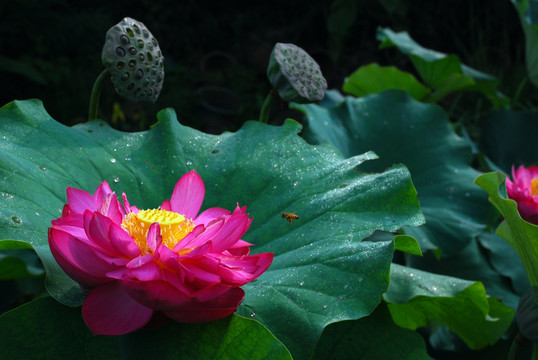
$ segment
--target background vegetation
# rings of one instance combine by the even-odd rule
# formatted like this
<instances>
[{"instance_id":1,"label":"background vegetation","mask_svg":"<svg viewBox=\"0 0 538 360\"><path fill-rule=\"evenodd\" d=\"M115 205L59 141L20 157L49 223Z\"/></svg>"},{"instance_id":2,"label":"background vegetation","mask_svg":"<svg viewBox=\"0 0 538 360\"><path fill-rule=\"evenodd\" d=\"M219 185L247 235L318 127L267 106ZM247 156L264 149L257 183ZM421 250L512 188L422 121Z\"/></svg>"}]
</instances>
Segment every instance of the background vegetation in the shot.
<instances>
[{"instance_id":1,"label":"background vegetation","mask_svg":"<svg viewBox=\"0 0 538 360\"><path fill-rule=\"evenodd\" d=\"M175 107L181 122L206 132L219 133L225 130L236 130L245 120L257 118L260 107L269 88L265 73L270 52L275 42L292 42L307 50L320 64L331 88L341 88L345 77L361 66L373 62L383 65L393 65L403 70L414 71L408 58L394 49L380 49L376 36L377 26L389 27L396 31L406 31L422 46L445 53L458 55L463 63L499 78L501 91L514 101L512 106L533 110L532 99L536 98L536 89L527 82L524 61L524 39L517 13L510 1L465 0L416 3L391 0L346 0L295 2L279 0L261 3L193 1L105 1L79 2L60 0L25 0L14 2L0 2L0 78L4 85L0 89L0 103L4 104L14 99L40 98L53 117L68 125L86 121L89 95L94 81L102 69L100 55L106 30L126 16L141 20L159 40L165 59L166 76L162 95L155 104L131 104L116 96L110 83L105 90L100 116L118 129L135 131L149 128L158 109ZM466 95L465 99L450 97L442 102L454 117L469 117L471 121L490 108L483 96ZM282 122L287 115L300 120L302 115L290 111L286 103L281 103L273 113L273 122Z\"/></svg>"}]
</instances>

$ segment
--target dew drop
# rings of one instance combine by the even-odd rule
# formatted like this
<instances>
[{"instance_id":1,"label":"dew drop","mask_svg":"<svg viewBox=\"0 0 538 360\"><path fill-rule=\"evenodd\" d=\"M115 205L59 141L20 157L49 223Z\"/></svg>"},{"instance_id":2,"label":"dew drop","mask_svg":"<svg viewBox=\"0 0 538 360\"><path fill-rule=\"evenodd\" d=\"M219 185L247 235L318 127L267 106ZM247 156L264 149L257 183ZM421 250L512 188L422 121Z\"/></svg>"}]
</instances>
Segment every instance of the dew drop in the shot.
<instances>
[{"instance_id":1,"label":"dew drop","mask_svg":"<svg viewBox=\"0 0 538 360\"><path fill-rule=\"evenodd\" d=\"M2 193L2 196L6 198L11 199L13 198L13 195L6 193Z\"/></svg>"},{"instance_id":2,"label":"dew drop","mask_svg":"<svg viewBox=\"0 0 538 360\"><path fill-rule=\"evenodd\" d=\"M110 161L112 163L116 163L116 159L115 158L111 158Z\"/></svg>"},{"instance_id":3,"label":"dew drop","mask_svg":"<svg viewBox=\"0 0 538 360\"><path fill-rule=\"evenodd\" d=\"M47 168L43 166L39 166L39 168L43 171L47 171Z\"/></svg>"},{"instance_id":4,"label":"dew drop","mask_svg":"<svg viewBox=\"0 0 538 360\"><path fill-rule=\"evenodd\" d=\"M39 212L35 212L36 217L37 216L40 216Z\"/></svg>"},{"instance_id":5,"label":"dew drop","mask_svg":"<svg viewBox=\"0 0 538 360\"><path fill-rule=\"evenodd\" d=\"M303 286L304 285L304 281L302 281L298 283L300 284L298 285Z\"/></svg>"},{"instance_id":6,"label":"dew drop","mask_svg":"<svg viewBox=\"0 0 538 360\"><path fill-rule=\"evenodd\" d=\"M254 312L253 311L250 315L250 317L254 317L252 318L256 317L256 313Z\"/></svg>"},{"instance_id":7,"label":"dew drop","mask_svg":"<svg viewBox=\"0 0 538 360\"><path fill-rule=\"evenodd\" d=\"M114 183L118 183L120 181L118 177L114 177L113 180Z\"/></svg>"},{"instance_id":8,"label":"dew drop","mask_svg":"<svg viewBox=\"0 0 538 360\"><path fill-rule=\"evenodd\" d=\"M19 217L13 216L12 215L11 219L14 223L19 224L21 223L21 219L17 218Z\"/></svg>"},{"instance_id":9,"label":"dew drop","mask_svg":"<svg viewBox=\"0 0 538 360\"><path fill-rule=\"evenodd\" d=\"M191 166L192 164L192 162L191 161L187 161L186 164L187 166Z\"/></svg>"}]
</instances>

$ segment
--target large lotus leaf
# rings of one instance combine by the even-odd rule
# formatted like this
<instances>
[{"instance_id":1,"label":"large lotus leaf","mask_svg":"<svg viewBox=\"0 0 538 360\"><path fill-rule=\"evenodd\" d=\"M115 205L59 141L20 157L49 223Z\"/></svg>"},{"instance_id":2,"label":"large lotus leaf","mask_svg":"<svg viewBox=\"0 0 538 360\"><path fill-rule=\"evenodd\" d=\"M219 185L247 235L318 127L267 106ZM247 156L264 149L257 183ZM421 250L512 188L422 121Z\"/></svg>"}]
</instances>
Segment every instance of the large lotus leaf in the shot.
<instances>
[{"instance_id":1,"label":"large lotus leaf","mask_svg":"<svg viewBox=\"0 0 538 360\"><path fill-rule=\"evenodd\" d=\"M422 271L395 264L393 264L391 270L391 281L388 292L384 295L384 299L388 302L389 310L396 324L412 330L426 326L433 322L444 324L454 332L460 336L471 349L479 349L495 343L510 326L515 310L488 296L482 283L468 281Z\"/></svg>"},{"instance_id":2,"label":"large lotus leaf","mask_svg":"<svg viewBox=\"0 0 538 360\"><path fill-rule=\"evenodd\" d=\"M535 1L529 0L511 0L518 12L525 36L526 65L528 74L531 81L534 85L538 86L538 5Z\"/></svg>"},{"instance_id":3,"label":"large lotus leaf","mask_svg":"<svg viewBox=\"0 0 538 360\"><path fill-rule=\"evenodd\" d=\"M413 331L395 325L388 310L387 305L382 302L370 316L357 320L340 322L329 325L324 331L316 347L316 351L313 358L317 360L334 359L403 360L409 360L432 359L427 354L425 341L421 335Z\"/></svg>"},{"instance_id":4,"label":"large lotus leaf","mask_svg":"<svg viewBox=\"0 0 538 360\"><path fill-rule=\"evenodd\" d=\"M149 131L140 133L124 133L113 130L100 121L68 128L54 121L37 101L12 102L0 109L0 179L0 192L6 195L0 205L0 233L7 246L30 243L39 255L47 272L47 288L54 297L68 305L78 305L82 299L76 285L65 276L50 254L46 235L50 220L58 217L66 200L65 187L72 186L93 192L102 180L108 180L116 193L126 192L131 204L143 208L156 207L169 196L179 176L194 168L205 181L206 195L202 208L216 206L232 209L238 204L245 205L254 220L244 239L255 244L252 252L275 252L273 265L256 281L245 286L246 297L237 312L261 321L287 346L296 358L308 357L324 327L332 322L363 317L371 313L388 287L389 269L394 249L393 241L376 242L360 241L376 230L394 231L405 225L419 225L423 220L409 173L404 166L395 166L382 173L366 174L355 171L358 164L375 156L370 153L345 160L331 145L311 146L296 135L302 129L296 121L288 121L280 128L249 121L238 132L219 135L208 135L179 124L173 111L169 109L158 113L159 122ZM290 224L280 216L282 211L295 211L301 218Z\"/></svg>"},{"instance_id":5,"label":"large lotus leaf","mask_svg":"<svg viewBox=\"0 0 538 360\"><path fill-rule=\"evenodd\" d=\"M370 94L378 93L386 90L393 89L403 90L409 92L411 96L417 100L421 100L430 93L430 90L419 82L412 74L402 71L395 67L391 66L380 66L376 63L372 63L361 67L350 75L345 81L343 87L343 91L351 95L358 97Z\"/></svg>"},{"instance_id":6,"label":"large lotus leaf","mask_svg":"<svg viewBox=\"0 0 538 360\"><path fill-rule=\"evenodd\" d=\"M196 359L291 359L291 356L283 344L258 322L235 315L215 322L202 324L182 324L170 322L158 328L121 336L96 336L91 333L84 323L79 309L70 308L60 304L48 296L33 301L0 316L0 346L3 359L77 359L83 357L89 359Z\"/></svg>"},{"instance_id":7,"label":"large lotus leaf","mask_svg":"<svg viewBox=\"0 0 538 360\"><path fill-rule=\"evenodd\" d=\"M397 163L403 163L409 168L419 195L422 210L426 218L426 224L418 228L405 228L406 233L416 238L424 249L439 247L445 254L457 253L482 232L485 226L496 218L496 212L487 201L487 197L472 183L479 173L470 166L472 159L472 153L469 141L457 135L452 128L447 115L439 106L417 102L405 92L397 91L388 91L383 93L371 95L360 98L346 97L344 101L338 105L326 108L313 104L293 106L306 114L308 125L304 132L304 137L310 142L316 144L327 140L337 147L345 156L353 156L371 150L380 156L378 160L362 164L360 168L365 171L378 171Z\"/></svg>"},{"instance_id":8,"label":"large lotus leaf","mask_svg":"<svg viewBox=\"0 0 538 360\"><path fill-rule=\"evenodd\" d=\"M435 91L432 101L436 101L454 91L476 91L483 94L497 107L505 106L509 103L509 99L497 91L498 79L490 75L478 71L462 64L456 55L448 55L432 50L424 48L413 40L407 32L400 32L396 33L388 28L378 28L377 35L381 48L393 46L397 47L401 52L409 56L413 64L425 83L432 87Z\"/></svg>"},{"instance_id":9,"label":"large lotus leaf","mask_svg":"<svg viewBox=\"0 0 538 360\"><path fill-rule=\"evenodd\" d=\"M498 166L506 173L510 173L512 166L517 167L521 165L529 166L532 164L538 164L538 150L536 144L536 139L538 139L538 115L526 112L505 110L500 110L488 113L483 117L481 125L481 150Z\"/></svg>"},{"instance_id":10,"label":"large lotus leaf","mask_svg":"<svg viewBox=\"0 0 538 360\"><path fill-rule=\"evenodd\" d=\"M476 179L476 184L482 188L489 196L489 200L500 212L504 218L504 220L497 229L496 233L508 242L514 249L519 256L525 268L531 286L538 286L538 226L525 221L521 217L517 209L517 205L515 201L507 198L505 184L506 175L500 171L483 174Z\"/></svg>"}]
</instances>

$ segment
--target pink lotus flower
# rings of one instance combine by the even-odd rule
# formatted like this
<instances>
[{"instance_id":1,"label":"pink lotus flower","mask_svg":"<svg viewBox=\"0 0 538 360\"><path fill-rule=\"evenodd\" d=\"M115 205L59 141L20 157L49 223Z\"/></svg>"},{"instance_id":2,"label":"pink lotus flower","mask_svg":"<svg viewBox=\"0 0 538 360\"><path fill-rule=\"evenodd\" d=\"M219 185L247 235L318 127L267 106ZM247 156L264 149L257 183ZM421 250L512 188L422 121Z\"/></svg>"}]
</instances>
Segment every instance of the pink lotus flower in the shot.
<instances>
[{"instance_id":1,"label":"pink lotus flower","mask_svg":"<svg viewBox=\"0 0 538 360\"><path fill-rule=\"evenodd\" d=\"M76 188L67 188L67 202L61 217L53 221L48 236L52 254L64 271L88 293L82 307L84 321L94 334L119 335L134 331L146 325L152 318L164 315L177 321L191 323L217 320L233 313L244 298L244 291L239 287L260 276L272 263L273 253L249 255L250 244L241 239L252 221L245 212L246 208L237 206L233 213L221 208L210 208L197 215L202 204L205 192L203 181L194 170L183 176L176 184L170 200L165 200L158 209L141 210L129 204L123 192L123 208L105 180L92 195Z\"/></svg>"},{"instance_id":2,"label":"pink lotus flower","mask_svg":"<svg viewBox=\"0 0 538 360\"><path fill-rule=\"evenodd\" d=\"M507 194L509 198L515 200L517 204L519 213L524 220L538 225L538 166L530 166L528 169L521 165L515 172L513 167L512 170L512 175L514 182L507 178L506 181Z\"/></svg>"}]
</instances>

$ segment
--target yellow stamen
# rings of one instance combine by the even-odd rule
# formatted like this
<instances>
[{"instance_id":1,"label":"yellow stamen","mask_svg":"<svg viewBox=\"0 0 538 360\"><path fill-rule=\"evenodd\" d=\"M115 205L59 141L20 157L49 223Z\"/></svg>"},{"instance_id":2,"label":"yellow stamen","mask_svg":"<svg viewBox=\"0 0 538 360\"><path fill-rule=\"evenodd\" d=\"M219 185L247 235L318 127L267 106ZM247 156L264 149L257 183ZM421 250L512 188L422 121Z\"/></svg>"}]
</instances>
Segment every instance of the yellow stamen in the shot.
<instances>
[{"instance_id":1,"label":"yellow stamen","mask_svg":"<svg viewBox=\"0 0 538 360\"><path fill-rule=\"evenodd\" d=\"M538 177L536 177L531 180L531 195L534 196L538 196Z\"/></svg>"},{"instance_id":2,"label":"yellow stamen","mask_svg":"<svg viewBox=\"0 0 538 360\"><path fill-rule=\"evenodd\" d=\"M171 249L188 234L193 230L194 224L192 220L186 218L182 215L171 211L156 209L151 209L147 210L141 210L138 214L130 213L126 216L122 222L122 228L127 231L137 244L143 253L151 253L151 250L147 244L147 234L150 227L155 222L159 223L161 236L165 245Z\"/></svg>"}]
</instances>

